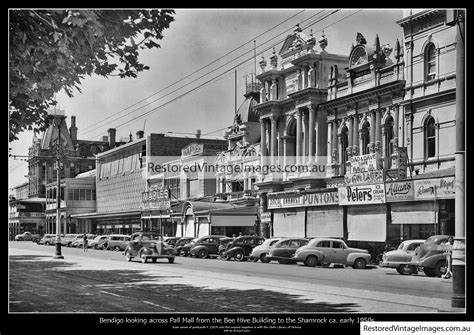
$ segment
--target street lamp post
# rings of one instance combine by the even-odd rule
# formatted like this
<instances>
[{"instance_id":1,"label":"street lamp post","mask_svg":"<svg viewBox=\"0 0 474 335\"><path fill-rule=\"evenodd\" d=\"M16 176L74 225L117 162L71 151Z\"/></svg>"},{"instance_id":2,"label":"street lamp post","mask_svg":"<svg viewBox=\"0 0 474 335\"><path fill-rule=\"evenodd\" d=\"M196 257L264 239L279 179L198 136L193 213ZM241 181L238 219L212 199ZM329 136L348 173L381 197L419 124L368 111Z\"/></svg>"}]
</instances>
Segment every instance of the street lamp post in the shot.
<instances>
[{"instance_id":1,"label":"street lamp post","mask_svg":"<svg viewBox=\"0 0 474 335\"><path fill-rule=\"evenodd\" d=\"M61 202L60 194L61 190L60 183L60 171L61 165L60 167L61 161L60 156L61 147L60 149L61 142L60 144L61 136L60 138L61 133L61 129L62 117L55 117L54 122L58 129L58 137L56 149L57 179L57 183L56 202L57 206L56 211L56 250L54 258L57 259L62 259L64 258L61 253L61 240L60 233L61 229L60 214Z\"/></svg>"}]
</instances>

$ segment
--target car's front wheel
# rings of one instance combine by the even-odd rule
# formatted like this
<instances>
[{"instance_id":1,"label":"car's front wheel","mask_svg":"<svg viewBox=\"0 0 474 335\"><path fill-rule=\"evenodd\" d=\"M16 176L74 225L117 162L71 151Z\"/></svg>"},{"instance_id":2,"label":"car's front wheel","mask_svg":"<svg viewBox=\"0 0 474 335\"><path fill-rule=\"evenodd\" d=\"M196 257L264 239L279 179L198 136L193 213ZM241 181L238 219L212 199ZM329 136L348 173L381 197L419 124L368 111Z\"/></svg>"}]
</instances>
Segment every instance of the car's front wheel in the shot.
<instances>
[{"instance_id":1,"label":"car's front wheel","mask_svg":"<svg viewBox=\"0 0 474 335\"><path fill-rule=\"evenodd\" d=\"M304 261L305 266L311 267L315 267L318 263L318 258L315 256L311 256L313 255L306 257L305 263Z\"/></svg>"},{"instance_id":2,"label":"car's front wheel","mask_svg":"<svg viewBox=\"0 0 474 335\"><path fill-rule=\"evenodd\" d=\"M245 256L244 257L244 253L241 251L237 251L234 256L235 260L239 261L243 261Z\"/></svg>"},{"instance_id":3,"label":"car's front wheel","mask_svg":"<svg viewBox=\"0 0 474 335\"><path fill-rule=\"evenodd\" d=\"M433 271L434 271L435 276L440 277L445 274L446 274L447 270L447 261L445 260L440 260L442 261L438 261L435 266Z\"/></svg>"},{"instance_id":4,"label":"car's front wheel","mask_svg":"<svg viewBox=\"0 0 474 335\"><path fill-rule=\"evenodd\" d=\"M205 249L201 249L200 251L199 249L198 256L198 257L203 259L206 258L207 258L208 254L206 250Z\"/></svg>"},{"instance_id":5,"label":"car's front wheel","mask_svg":"<svg viewBox=\"0 0 474 335\"><path fill-rule=\"evenodd\" d=\"M261 255L260 256L260 261L263 263L269 263L271 261L267 256L265 253Z\"/></svg>"},{"instance_id":6,"label":"car's front wheel","mask_svg":"<svg viewBox=\"0 0 474 335\"><path fill-rule=\"evenodd\" d=\"M361 258L357 258L354 262L353 267L355 269L364 269L366 267L366 263L367 263L365 259Z\"/></svg>"},{"instance_id":7,"label":"car's front wheel","mask_svg":"<svg viewBox=\"0 0 474 335\"><path fill-rule=\"evenodd\" d=\"M416 271L414 268L414 266L411 266L406 264L402 264L396 269L399 274L404 275L410 275L414 273L416 273Z\"/></svg>"}]
</instances>

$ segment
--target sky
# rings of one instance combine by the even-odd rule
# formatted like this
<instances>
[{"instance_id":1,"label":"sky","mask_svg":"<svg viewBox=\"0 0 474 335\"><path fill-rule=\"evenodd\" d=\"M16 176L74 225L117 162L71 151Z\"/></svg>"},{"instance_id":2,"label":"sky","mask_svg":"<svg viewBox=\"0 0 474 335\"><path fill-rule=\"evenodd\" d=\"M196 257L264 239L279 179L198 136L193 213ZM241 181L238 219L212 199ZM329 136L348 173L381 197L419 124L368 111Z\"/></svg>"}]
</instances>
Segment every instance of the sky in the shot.
<instances>
[{"instance_id":1,"label":"sky","mask_svg":"<svg viewBox=\"0 0 474 335\"><path fill-rule=\"evenodd\" d=\"M150 69L139 74L137 78L127 78L91 76L84 79L80 85L82 93L76 91L71 99L61 92L57 96L59 109L65 109L66 121L70 127L70 116L75 115L79 140L98 140L107 135L107 128L117 128L117 140L144 129L146 133L167 133L171 135L192 137L199 128L206 138L223 138L226 127L232 125L235 108L235 92L237 92L237 107L243 102L245 90L245 76L255 72L254 51L256 55L257 74L261 72L258 63L263 55L268 60L273 48L278 52L285 37L291 34L297 22L308 37L311 28L316 39L320 38L323 30L328 42L326 52L348 56L358 31L363 34L368 44L372 45L377 33L382 44L389 44L393 48L397 39L403 41L402 28L395 22L403 17L403 9L343 9L328 16L334 9L175 9L174 19L169 28L163 31L164 38L159 43L161 48L141 52L140 58ZM26 161L9 158L9 189L27 181L26 176L28 172ZM13 155L26 155L34 137L32 132L21 133L18 140L8 144Z\"/></svg>"}]
</instances>

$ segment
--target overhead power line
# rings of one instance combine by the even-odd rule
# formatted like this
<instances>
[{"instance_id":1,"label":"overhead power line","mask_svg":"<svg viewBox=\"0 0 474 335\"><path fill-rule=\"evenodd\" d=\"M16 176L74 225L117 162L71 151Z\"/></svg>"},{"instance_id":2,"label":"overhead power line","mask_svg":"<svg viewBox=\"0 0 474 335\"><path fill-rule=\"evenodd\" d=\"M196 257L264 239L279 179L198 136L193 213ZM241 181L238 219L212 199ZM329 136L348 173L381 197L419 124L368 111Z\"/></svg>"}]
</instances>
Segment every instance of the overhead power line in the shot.
<instances>
[{"instance_id":1,"label":"overhead power line","mask_svg":"<svg viewBox=\"0 0 474 335\"><path fill-rule=\"evenodd\" d=\"M278 24L268 29L262 33L256 36L250 40L240 45L232 50L228 52L216 59L212 61L206 65L179 79L156 92L123 109L114 114L116 115L119 114L137 105L142 102L147 100L152 97L172 87L195 74L208 67L214 64L220 60L251 42L267 33L275 29L298 15L302 13L307 10L301 10ZM105 118L95 123L93 127L97 126L97 123L101 123L108 120L108 118Z\"/></svg>"}]
</instances>

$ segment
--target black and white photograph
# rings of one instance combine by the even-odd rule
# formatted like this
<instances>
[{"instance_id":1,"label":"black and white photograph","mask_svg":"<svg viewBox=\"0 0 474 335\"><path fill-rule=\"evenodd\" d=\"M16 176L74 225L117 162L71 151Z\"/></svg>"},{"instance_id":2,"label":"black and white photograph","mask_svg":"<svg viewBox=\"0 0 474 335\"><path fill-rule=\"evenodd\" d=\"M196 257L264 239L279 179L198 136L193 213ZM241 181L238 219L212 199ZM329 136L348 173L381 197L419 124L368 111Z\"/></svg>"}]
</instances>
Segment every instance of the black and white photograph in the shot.
<instances>
[{"instance_id":1,"label":"black and white photograph","mask_svg":"<svg viewBox=\"0 0 474 335\"><path fill-rule=\"evenodd\" d=\"M474 324L466 306L466 235L465 70L466 8L59 8L8 8L8 112L8 318L0 332L27 333L28 327L97 334L123 331L185 333L253 333L338 332L368 334L474 334Z\"/></svg>"}]
</instances>

